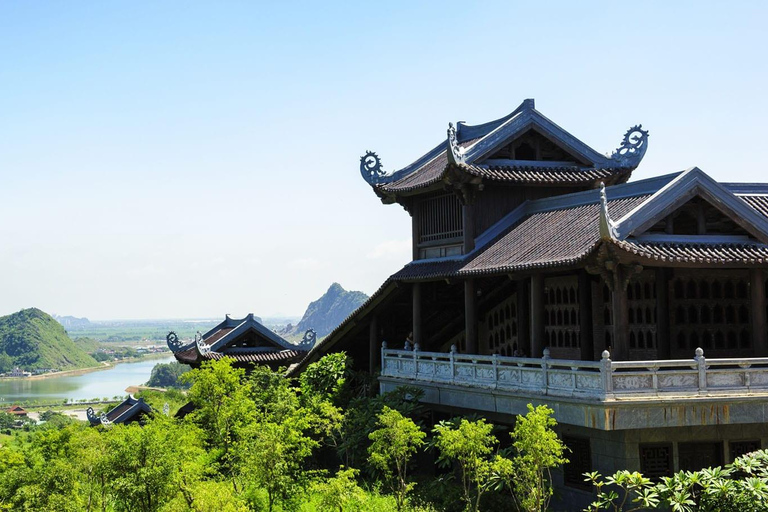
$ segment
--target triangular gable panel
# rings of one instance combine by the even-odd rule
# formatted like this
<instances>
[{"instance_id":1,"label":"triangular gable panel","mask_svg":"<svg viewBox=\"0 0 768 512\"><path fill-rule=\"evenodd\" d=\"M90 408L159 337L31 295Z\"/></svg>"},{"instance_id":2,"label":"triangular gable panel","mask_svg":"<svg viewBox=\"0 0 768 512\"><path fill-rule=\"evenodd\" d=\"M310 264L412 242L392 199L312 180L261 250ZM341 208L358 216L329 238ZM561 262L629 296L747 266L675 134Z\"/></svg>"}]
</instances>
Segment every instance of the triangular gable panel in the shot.
<instances>
[{"instance_id":1,"label":"triangular gable panel","mask_svg":"<svg viewBox=\"0 0 768 512\"><path fill-rule=\"evenodd\" d=\"M704 221L716 226L726 229L731 225L739 226L743 232L737 229L732 233L737 235L745 232L763 243L768 243L768 220L698 168L692 168L677 177L642 204L617 221L614 225L617 239L623 240L630 236L638 236L659 230L669 215L673 213L673 234L688 235L684 231L691 230L689 224L699 220L689 218L693 208L704 208ZM674 223L677 216L683 225L675 228Z\"/></svg>"},{"instance_id":2,"label":"triangular gable panel","mask_svg":"<svg viewBox=\"0 0 768 512\"><path fill-rule=\"evenodd\" d=\"M255 320L251 314L240 323L210 346L211 350L219 352L226 347L236 343L242 336L250 334L257 336L265 342L265 346L274 346L277 350L291 349L295 349L295 345L288 342L278 335Z\"/></svg>"},{"instance_id":3,"label":"triangular gable panel","mask_svg":"<svg viewBox=\"0 0 768 512\"><path fill-rule=\"evenodd\" d=\"M566 163L572 165L588 166L592 163L576 155L551 138L538 132L534 127L516 136L507 142L502 144L482 162L488 164L503 164L509 161L523 162L530 161L541 162Z\"/></svg>"},{"instance_id":4,"label":"triangular gable panel","mask_svg":"<svg viewBox=\"0 0 768 512\"><path fill-rule=\"evenodd\" d=\"M514 116L467 149L465 153L465 162L470 163L478 162L490 156L501 147L530 130L534 129L568 153L574 155L579 161L595 166L607 164L610 159L594 150L541 114L536 110L531 108L522 110L519 114Z\"/></svg>"}]
</instances>

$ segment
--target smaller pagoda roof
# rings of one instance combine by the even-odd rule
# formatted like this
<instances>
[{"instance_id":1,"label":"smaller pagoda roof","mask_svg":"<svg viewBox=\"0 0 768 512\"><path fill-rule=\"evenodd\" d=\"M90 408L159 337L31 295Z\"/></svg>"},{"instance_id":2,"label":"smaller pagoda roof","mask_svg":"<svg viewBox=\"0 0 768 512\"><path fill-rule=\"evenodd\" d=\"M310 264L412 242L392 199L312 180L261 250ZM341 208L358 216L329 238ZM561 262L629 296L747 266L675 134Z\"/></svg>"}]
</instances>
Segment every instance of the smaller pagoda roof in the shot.
<instances>
[{"instance_id":1,"label":"smaller pagoda roof","mask_svg":"<svg viewBox=\"0 0 768 512\"><path fill-rule=\"evenodd\" d=\"M411 164L388 175L383 172L379 158L375 153L369 152L361 158L361 174L383 198L412 194L442 182L486 180L511 184L577 186L595 186L599 183L613 184L625 182L643 158L647 145L647 132L639 125L628 130L620 147L610 156L602 155L541 114L536 108L533 99L528 99L507 116L484 124L472 126L461 122L449 125L448 136L438 145ZM498 149L531 130L540 134L568 155L564 161L518 160L492 158Z\"/></svg>"},{"instance_id":2,"label":"smaller pagoda roof","mask_svg":"<svg viewBox=\"0 0 768 512\"><path fill-rule=\"evenodd\" d=\"M108 412L100 415L96 415L92 407L87 408L87 417L92 427L101 424L101 425L108 426L112 424L122 424L137 421L140 416L146 414L151 414L154 410L141 398L136 399L131 394L123 402Z\"/></svg>"},{"instance_id":3,"label":"smaller pagoda roof","mask_svg":"<svg viewBox=\"0 0 768 512\"><path fill-rule=\"evenodd\" d=\"M12 406L8 409L5 411L9 414L19 416L25 416L27 415L27 411L20 406L16 405L15 405L13 406Z\"/></svg>"},{"instance_id":4,"label":"smaller pagoda roof","mask_svg":"<svg viewBox=\"0 0 768 512\"><path fill-rule=\"evenodd\" d=\"M238 363L277 365L290 364L300 359L314 346L316 335L313 329L307 330L302 341L298 344L291 343L260 323L252 313L243 318L236 319L226 316L224 321L203 334L198 334L193 342L182 344L174 332L169 333L167 339L169 347L178 361L185 364L195 365L207 360L217 360L228 356ZM244 343L247 338L250 342Z\"/></svg>"}]
</instances>

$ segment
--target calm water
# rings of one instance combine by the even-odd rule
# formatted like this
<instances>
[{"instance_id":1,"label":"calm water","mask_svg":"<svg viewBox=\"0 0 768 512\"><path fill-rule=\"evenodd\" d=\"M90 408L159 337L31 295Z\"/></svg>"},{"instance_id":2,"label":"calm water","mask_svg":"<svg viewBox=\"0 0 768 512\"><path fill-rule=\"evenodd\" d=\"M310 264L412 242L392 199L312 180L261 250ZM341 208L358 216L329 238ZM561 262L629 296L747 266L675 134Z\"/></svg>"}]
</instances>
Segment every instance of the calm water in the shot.
<instances>
[{"instance_id":1,"label":"calm water","mask_svg":"<svg viewBox=\"0 0 768 512\"><path fill-rule=\"evenodd\" d=\"M116 395L126 395L125 388L132 385L140 385L146 383L150 376L152 368L159 363L167 363L174 360L174 356L161 357L137 362L120 363L106 370L91 372L76 376L63 376L32 380L28 379L0 380L0 397L6 403L25 400L52 401L66 398L75 400L95 398L112 397Z\"/></svg>"}]
</instances>

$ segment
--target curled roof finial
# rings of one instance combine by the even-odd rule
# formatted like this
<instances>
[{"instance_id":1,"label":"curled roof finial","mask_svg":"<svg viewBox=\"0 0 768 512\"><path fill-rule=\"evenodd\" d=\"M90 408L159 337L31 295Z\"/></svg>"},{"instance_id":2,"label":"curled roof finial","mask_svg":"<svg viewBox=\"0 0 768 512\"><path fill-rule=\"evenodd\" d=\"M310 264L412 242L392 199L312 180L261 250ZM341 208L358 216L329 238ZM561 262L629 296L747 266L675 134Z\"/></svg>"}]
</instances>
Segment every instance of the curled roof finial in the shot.
<instances>
[{"instance_id":1,"label":"curled roof finial","mask_svg":"<svg viewBox=\"0 0 768 512\"><path fill-rule=\"evenodd\" d=\"M458 145L457 130L453 123L449 123L449 126L447 130L448 156L450 163L457 164L464 163L464 149Z\"/></svg>"},{"instance_id":2,"label":"curled roof finial","mask_svg":"<svg viewBox=\"0 0 768 512\"><path fill-rule=\"evenodd\" d=\"M642 159L647 149L649 132L642 129L642 125L640 124L630 128L625 134L621 144L612 154L611 158L616 161L623 167L636 167Z\"/></svg>"},{"instance_id":3,"label":"curled roof finial","mask_svg":"<svg viewBox=\"0 0 768 512\"><path fill-rule=\"evenodd\" d=\"M383 169L381 160L375 152L371 151L367 151L360 159L360 171L363 178L372 186L381 183L387 176Z\"/></svg>"}]
</instances>

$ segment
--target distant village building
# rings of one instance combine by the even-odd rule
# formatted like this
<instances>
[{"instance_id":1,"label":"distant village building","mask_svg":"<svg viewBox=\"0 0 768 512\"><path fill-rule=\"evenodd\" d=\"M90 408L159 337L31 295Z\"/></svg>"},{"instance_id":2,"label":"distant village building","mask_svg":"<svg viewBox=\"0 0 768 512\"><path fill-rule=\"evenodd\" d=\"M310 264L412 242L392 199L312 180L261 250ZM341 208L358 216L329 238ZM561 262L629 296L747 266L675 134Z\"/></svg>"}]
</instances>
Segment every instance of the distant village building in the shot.
<instances>
[{"instance_id":1,"label":"distant village building","mask_svg":"<svg viewBox=\"0 0 768 512\"><path fill-rule=\"evenodd\" d=\"M173 332L168 334L167 343L178 362L197 368L203 361L216 360L226 357L233 359L235 366L248 368L257 365L265 365L273 368L286 367L301 360L314 345L316 336L313 330L307 330L302 341L297 344L289 342L260 323L252 313L242 319L234 319L226 316L225 320L204 334L196 336L194 341L183 344Z\"/></svg>"},{"instance_id":2,"label":"distant village building","mask_svg":"<svg viewBox=\"0 0 768 512\"><path fill-rule=\"evenodd\" d=\"M136 399L131 394L123 402L108 412L97 415L92 407L89 407L86 412L87 418L91 426L101 425L108 427L113 424L130 424L136 422L141 423L146 416L153 414L152 408L141 398Z\"/></svg>"},{"instance_id":3,"label":"distant village building","mask_svg":"<svg viewBox=\"0 0 768 512\"><path fill-rule=\"evenodd\" d=\"M31 372L25 371L18 367L15 367L12 371L7 374L7 376L12 377L29 377L32 375Z\"/></svg>"},{"instance_id":4,"label":"distant village building","mask_svg":"<svg viewBox=\"0 0 768 512\"><path fill-rule=\"evenodd\" d=\"M15 405L4 411L7 413L14 416L19 417L27 417L27 411L20 406L16 405Z\"/></svg>"},{"instance_id":5,"label":"distant village building","mask_svg":"<svg viewBox=\"0 0 768 512\"><path fill-rule=\"evenodd\" d=\"M628 130L619 148L608 157L597 152L541 114L529 99L509 115L481 125L451 124L441 142L409 166L386 174L376 153L368 152L361 158L360 172L384 204L399 203L412 218L412 262L388 278L369 300L318 344L291 372L295 374L327 353L345 350L360 367L379 372L382 393L405 384L423 389L423 403L436 415L484 413L496 422L512 424L529 402L553 407L560 435L570 449L563 476L557 476L561 502L576 509L592 501L592 491L581 474L595 470L608 475L619 469L638 470L653 478L730 462L740 454L768 446L768 331L766 327L766 271L768 267L768 183L718 183L698 168L627 183L648 148L648 133L639 125Z\"/></svg>"}]
</instances>

